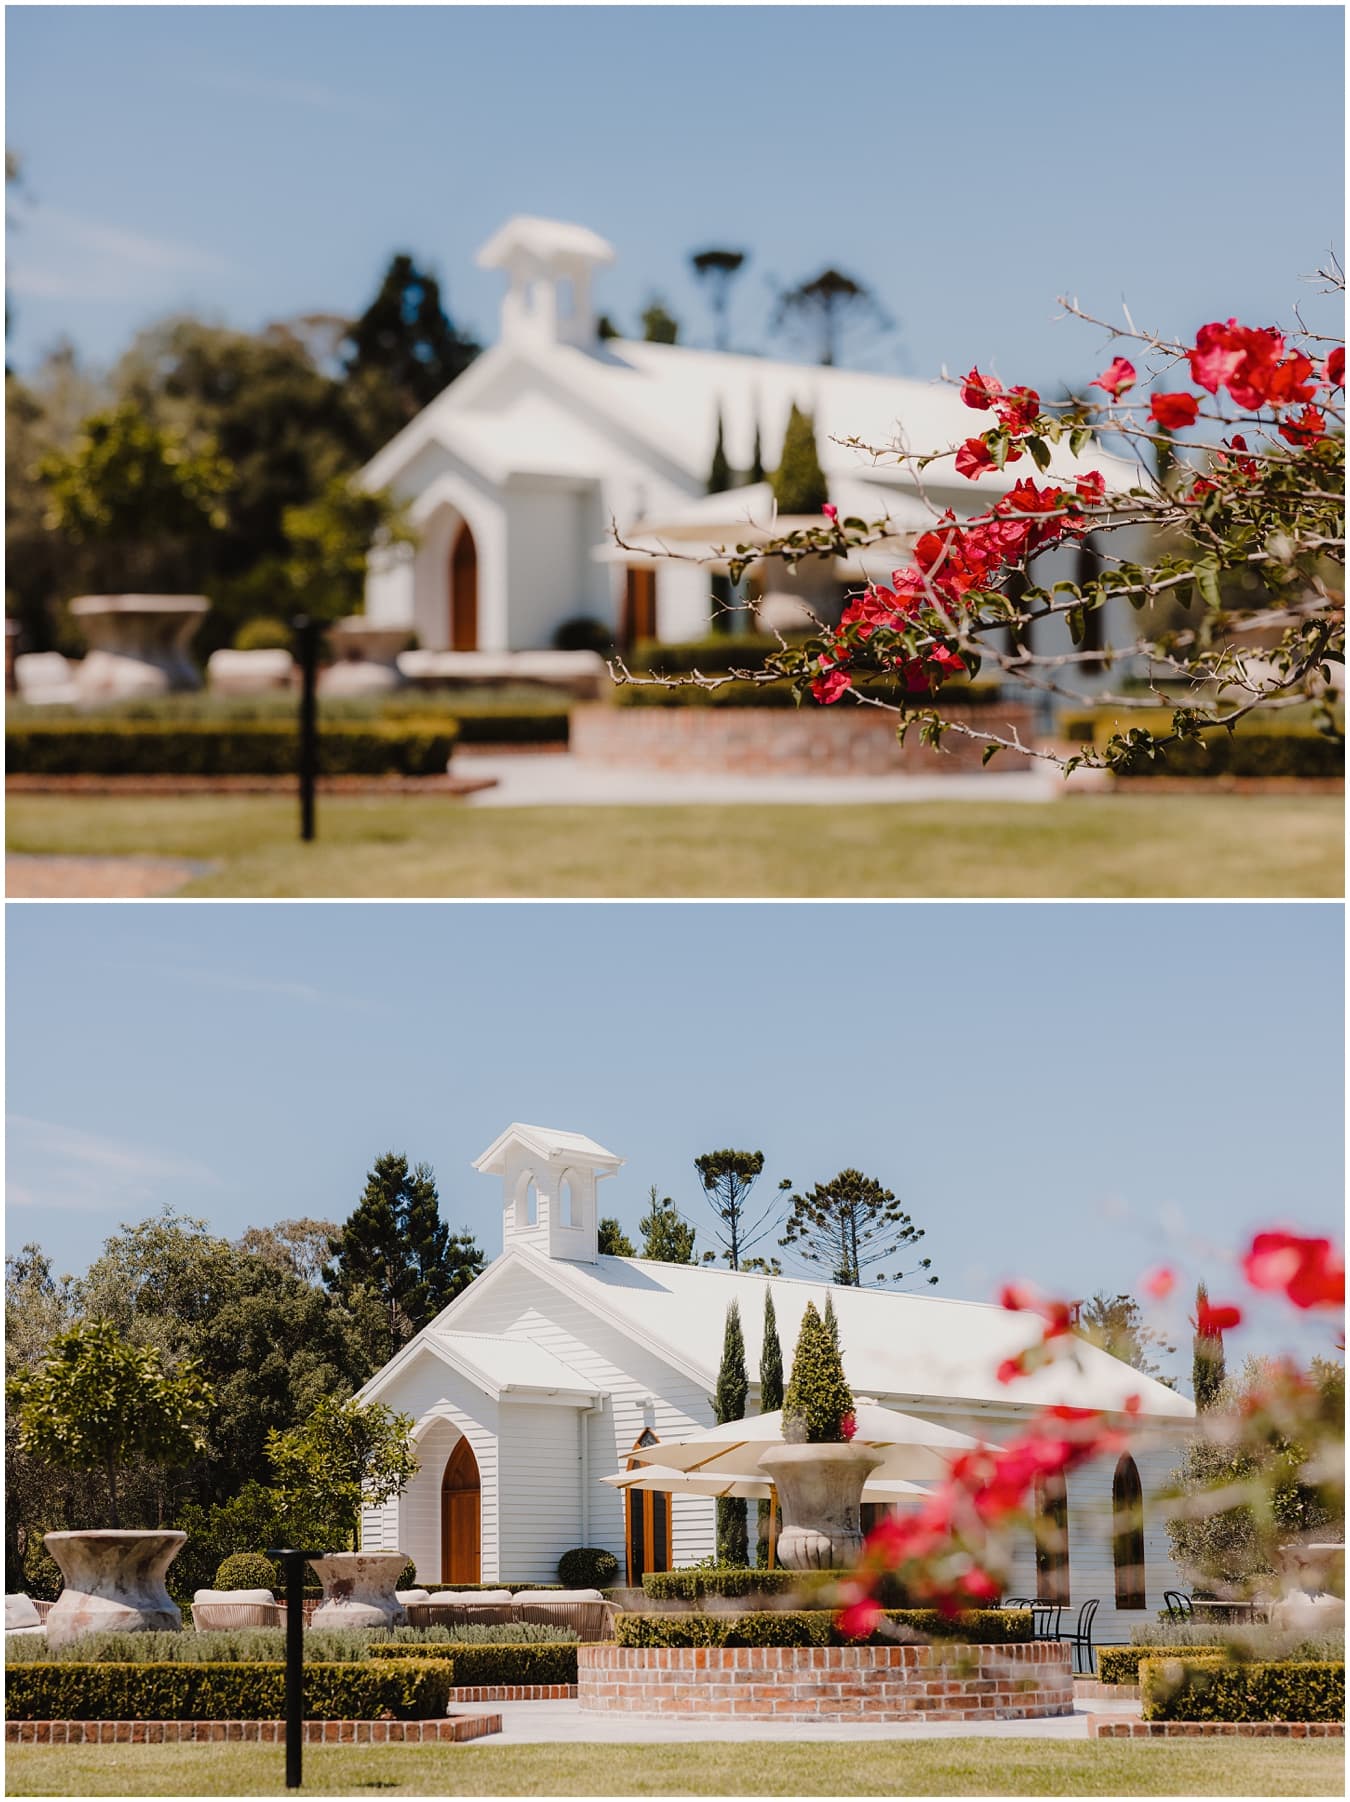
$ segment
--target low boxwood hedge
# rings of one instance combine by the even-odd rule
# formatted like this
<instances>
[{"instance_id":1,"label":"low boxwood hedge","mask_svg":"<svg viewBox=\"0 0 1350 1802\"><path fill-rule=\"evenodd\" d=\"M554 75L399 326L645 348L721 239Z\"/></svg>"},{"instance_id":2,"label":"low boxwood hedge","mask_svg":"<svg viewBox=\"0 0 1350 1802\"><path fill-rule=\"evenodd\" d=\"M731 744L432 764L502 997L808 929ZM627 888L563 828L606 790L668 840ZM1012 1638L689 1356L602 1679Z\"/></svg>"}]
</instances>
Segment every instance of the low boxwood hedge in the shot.
<instances>
[{"instance_id":1,"label":"low boxwood hedge","mask_svg":"<svg viewBox=\"0 0 1350 1802\"><path fill-rule=\"evenodd\" d=\"M686 683L671 688L648 682L620 683L614 690L614 699L620 706L644 708L805 708L818 710L809 697L801 701L786 678L771 682L730 681L712 689ZM1002 690L997 682L975 682L946 685L937 696L908 697L917 705L934 706L939 710L990 705L998 699ZM859 682L859 688L891 703L902 698L895 683L880 680L873 684ZM659 674L670 675L677 673L663 666ZM717 673L702 665L702 674ZM754 667L748 662L737 667Z\"/></svg>"},{"instance_id":2,"label":"low boxwood hedge","mask_svg":"<svg viewBox=\"0 0 1350 1802\"><path fill-rule=\"evenodd\" d=\"M376 1643L370 1647L370 1658L382 1663L419 1658L435 1658L438 1664L447 1662L452 1672L450 1680L456 1686L571 1684L577 1683L577 1644L550 1643L458 1645L416 1647L392 1643Z\"/></svg>"},{"instance_id":3,"label":"low boxwood hedge","mask_svg":"<svg viewBox=\"0 0 1350 1802\"><path fill-rule=\"evenodd\" d=\"M653 1601L696 1601L705 1597L742 1598L748 1596L768 1596L809 1592L850 1579L856 1574L843 1569L800 1572L782 1569L727 1567L690 1568L644 1574L642 1578L643 1593Z\"/></svg>"},{"instance_id":4,"label":"low boxwood hedge","mask_svg":"<svg viewBox=\"0 0 1350 1802\"><path fill-rule=\"evenodd\" d=\"M733 1614L692 1613L674 1614L619 1614L616 1618L616 1642L624 1647L649 1648L843 1645L858 1643L840 1631L834 1610L764 1610ZM1030 1641L1033 1625L1029 1610L977 1610L951 1617L926 1609L892 1609L885 1612L885 1621L926 1639L954 1640L973 1644L1006 1644ZM873 1643L887 1643L892 1636L878 1632Z\"/></svg>"},{"instance_id":5,"label":"low boxwood hedge","mask_svg":"<svg viewBox=\"0 0 1350 1802\"><path fill-rule=\"evenodd\" d=\"M1132 777L1183 776L1187 777L1304 778L1343 777L1346 746L1342 737L1329 737L1305 722L1282 725L1276 720L1263 719L1250 724L1239 724L1233 731L1211 730L1199 740L1188 740L1163 747L1156 758L1136 756L1122 773ZM1161 735L1171 731L1172 715L1160 709L1135 712L1090 712L1065 715L1059 723L1062 735L1075 743L1104 745L1113 735L1137 728Z\"/></svg>"},{"instance_id":6,"label":"low boxwood hedge","mask_svg":"<svg viewBox=\"0 0 1350 1802\"><path fill-rule=\"evenodd\" d=\"M1295 1662L1233 1663L1222 1657L1200 1659L1153 1656L1140 1663L1140 1680L1144 1719L1162 1721L1342 1721L1345 1713L1344 1663Z\"/></svg>"},{"instance_id":7,"label":"low boxwood hedge","mask_svg":"<svg viewBox=\"0 0 1350 1802\"><path fill-rule=\"evenodd\" d=\"M1103 1684L1138 1684L1140 1663L1147 1659L1155 1659L1162 1655L1156 1646L1132 1645L1099 1648L1097 1652L1098 1678ZM1207 1657L1211 1656L1224 1657L1226 1648L1220 1646L1200 1646L1187 1649L1187 1656Z\"/></svg>"},{"instance_id":8,"label":"low boxwood hedge","mask_svg":"<svg viewBox=\"0 0 1350 1802\"><path fill-rule=\"evenodd\" d=\"M569 714L563 710L549 712L491 713L458 712L454 717L458 744L510 744L567 743L569 738Z\"/></svg>"},{"instance_id":9,"label":"low boxwood hedge","mask_svg":"<svg viewBox=\"0 0 1350 1802\"><path fill-rule=\"evenodd\" d=\"M12 1720L78 1719L162 1720L277 1719L284 1717L284 1664L248 1663L89 1664L60 1662L10 1666L6 1686L7 1715ZM406 1658L398 1661L305 1665L305 1710L307 1717L320 1720L395 1718L424 1719L445 1716L452 1669L444 1660Z\"/></svg>"},{"instance_id":10,"label":"low boxwood hedge","mask_svg":"<svg viewBox=\"0 0 1350 1802\"><path fill-rule=\"evenodd\" d=\"M294 722L262 720L236 722L71 720L56 722L9 724L6 731L7 770L12 774L59 776L93 775L216 776L288 776L297 772L298 732ZM324 775L443 775L459 732L454 720L432 722L328 723L319 735L319 767Z\"/></svg>"}]
</instances>

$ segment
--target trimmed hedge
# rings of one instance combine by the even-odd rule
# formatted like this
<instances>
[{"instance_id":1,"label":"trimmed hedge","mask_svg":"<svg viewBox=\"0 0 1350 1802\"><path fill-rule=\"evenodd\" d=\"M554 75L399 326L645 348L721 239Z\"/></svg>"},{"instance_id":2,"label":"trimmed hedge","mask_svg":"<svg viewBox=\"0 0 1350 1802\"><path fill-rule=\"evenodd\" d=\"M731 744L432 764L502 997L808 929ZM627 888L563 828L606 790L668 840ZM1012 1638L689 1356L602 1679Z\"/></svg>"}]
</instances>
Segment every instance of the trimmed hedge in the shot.
<instances>
[{"instance_id":1,"label":"trimmed hedge","mask_svg":"<svg viewBox=\"0 0 1350 1802\"><path fill-rule=\"evenodd\" d=\"M460 712L453 716L459 744L567 743L569 739L569 713L560 710L555 712L485 713Z\"/></svg>"},{"instance_id":2,"label":"trimmed hedge","mask_svg":"<svg viewBox=\"0 0 1350 1802\"><path fill-rule=\"evenodd\" d=\"M1342 1721L1345 1713L1344 1663L1279 1662L1235 1664L1220 1658L1197 1659L1153 1657L1140 1665L1141 1695L1145 1720L1174 1721Z\"/></svg>"},{"instance_id":3,"label":"trimmed hedge","mask_svg":"<svg viewBox=\"0 0 1350 1802\"><path fill-rule=\"evenodd\" d=\"M1140 1664L1146 1659L1156 1659L1162 1654L1157 1646L1131 1645L1098 1648L1097 1652L1098 1680L1104 1684L1138 1684ZM1221 1646L1202 1646L1187 1650L1187 1655L1225 1657L1225 1648Z\"/></svg>"},{"instance_id":4,"label":"trimmed hedge","mask_svg":"<svg viewBox=\"0 0 1350 1802\"><path fill-rule=\"evenodd\" d=\"M80 1719L131 1720L283 1719L285 1664L244 1663L89 1664L60 1662L9 1667L6 1687L7 1713L10 1720ZM305 1710L307 1718L322 1720L393 1718L422 1719L445 1716L451 1682L450 1666L442 1660L305 1665Z\"/></svg>"},{"instance_id":5,"label":"trimmed hedge","mask_svg":"<svg viewBox=\"0 0 1350 1802\"><path fill-rule=\"evenodd\" d=\"M1159 776L1273 778L1310 778L1343 777L1345 768L1344 738L1332 738L1305 724L1283 726L1266 719L1252 725L1239 724L1232 733L1219 729L1207 732L1202 739L1168 745L1153 760L1143 755L1134 758L1122 773L1132 777ZM1137 727L1159 735L1171 731L1172 715L1162 710L1113 713L1106 712L1067 714L1059 721L1062 735L1076 743L1104 745L1113 734Z\"/></svg>"},{"instance_id":6,"label":"trimmed hedge","mask_svg":"<svg viewBox=\"0 0 1350 1802\"><path fill-rule=\"evenodd\" d=\"M652 1600L696 1601L708 1596L736 1599L748 1596L770 1596L814 1590L851 1579L857 1574L844 1569L797 1572L788 1569L725 1568L693 1568L643 1574L642 1583L644 1594Z\"/></svg>"},{"instance_id":7,"label":"trimmed hedge","mask_svg":"<svg viewBox=\"0 0 1350 1802\"><path fill-rule=\"evenodd\" d=\"M264 1554L252 1552L240 1552L226 1555L215 1572L214 1586L219 1592L243 1589L265 1589L276 1592L281 1582L280 1566Z\"/></svg>"},{"instance_id":8,"label":"trimmed hedge","mask_svg":"<svg viewBox=\"0 0 1350 1802\"><path fill-rule=\"evenodd\" d=\"M800 701L788 680L784 678L774 682L733 681L712 689L691 685L668 687L638 683L622 683L613 690L613 699L618 705L627 707L668 708L816 708L810 697ZM917 705L943 707L992 705L1003 693L999 684L991 681L944 685L937 695L905 696ZM875 683L859 682L857 687L891 703L901 698L895 683L879 680ZM659 674L672 675L677 672L663 668ZM703 674L719 673L704 667ZM744 662L736 667L746 668L754 666Z\"/></svg>"},{"instance_id":9,"label":"trimmed hedge","mask_svg":"<svg viewBox=\"0 0 1350 1802\"><path fill-rule=\"evenodd\" d=\"M376 1643L370 1647L370 1659L385 1662L421 1657L447 1663L452 1671L450 1681L455 1685L575 1684L577 1680L577 1643L548 1643L473 1645L449 1644L442 1646L415 1647L392 1643Z\"/></svg>"},{"instance_id":10,"label":"trimmed hedge","mask_svg":"<svg viewBox=\"0 0 1350 1802\"><path fill-rule=\"evenodd\" d=\"M55 776L85 775L288 776L297 772L298 736L294 722L260 720L240 722L74 721L10 724L5 732L8 773ZM411 721L388 724L326 723L319 734L319 765L322 775L443 775L459 732L454 720L432 722Z\"/></svg>"},{"instance_id":11,"label":"trimmed hedge","mask_svg":"<svg viewBox=\"0 0 1350 1802\"><path fill-rule=\"evenodd\" d=\"M623 1646L647 1648L847 1645L860 1643L839 1631L833 1610L765 1611L736 1614L619 1614L616 1618L616 1642ZM1011 1644L1031 1641L1032 1623L1029 1610L975 1610L952 1617L927 1609L895 1609L884 1612L886 1621L928 1639L954 1640L972 1644ZM873 1643L888 1643L889 1635L876 1634Z\"/></svg>"}]
</instances>

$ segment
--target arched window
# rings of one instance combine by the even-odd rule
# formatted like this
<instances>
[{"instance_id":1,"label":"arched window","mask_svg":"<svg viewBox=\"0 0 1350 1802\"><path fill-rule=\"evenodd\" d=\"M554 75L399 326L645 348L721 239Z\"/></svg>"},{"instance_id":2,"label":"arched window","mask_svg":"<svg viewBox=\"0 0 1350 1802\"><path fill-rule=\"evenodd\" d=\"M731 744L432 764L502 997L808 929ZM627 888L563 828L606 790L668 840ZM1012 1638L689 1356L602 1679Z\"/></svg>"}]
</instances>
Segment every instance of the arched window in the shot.
<instances>
[{"instance_id":1,"label":"arched window","mask_svg":"<svg viewBox=\"0 0 1350 1802\"><path fill-rule=\"evenodd\" d=\"M558 1192L559 1223L564 1226L574 1227L579 1224L576 1213L572 1174L569 1170L561 1179Z\"/></svg>"},{"instance_id":2,"label":"arched window","mask_svg":"<svg viewBox=\"0 0 1350 1802\"><path fill-rule=\"evenodd\" d=\"M1067 1492L1063 1474L1056 1472L1041 1478L1036 1487L1036 1551L1037 1601L1066 1605L1070 1599L1069 1534Z\"/></svg>"},{"instance_id":3,"label":"arched window","mask_svg":"<svg viewBox=\"0 0 1350 1802\"><path fill-rule=\"evenodd\" d=\"M1124 1454L1117 1463L1113 1479L1112 1502L1112 1535L1116 1606L1123 1610L1141 1610L1146 1608L1142 1486L1136 1464L1130 1454Z\"/></svg>"},{"instance_id":4,"label":"arched window","mask_svg":"<svg viewBox=\"0 0 1350 1802\"><path fill-rule=\"evenodd\" d=\"M671 1494L634 1488L626 1491L626 1510L627 1582L630 1587L640 1586L644 1573L669 1570L671 1563L672 1524ZM659 1443L658 1436L649 1428L645 1428L632 1448L636 1451ZM629 1470L641 1467L631 1456L627 1463Z\"/></svg>"}]
</instances>

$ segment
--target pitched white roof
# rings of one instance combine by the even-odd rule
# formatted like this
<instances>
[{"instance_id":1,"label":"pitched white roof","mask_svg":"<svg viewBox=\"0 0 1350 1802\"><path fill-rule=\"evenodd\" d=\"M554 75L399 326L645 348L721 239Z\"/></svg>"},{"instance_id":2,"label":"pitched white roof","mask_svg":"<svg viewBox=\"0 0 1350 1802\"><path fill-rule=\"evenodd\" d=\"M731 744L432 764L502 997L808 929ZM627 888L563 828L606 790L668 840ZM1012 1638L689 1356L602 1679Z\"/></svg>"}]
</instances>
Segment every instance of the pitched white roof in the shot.
<instances>
[{"instance_id":1,"label":"pitched white roof","mask_svg":"<svg viewBox=\"0 0 1350 1802\"><path fill-rule=\"evenodd\" d=\"M913 489L917 477L892 461L876 462L847 441L882 451L897 443L913 452L928 452L956 446L992 423L992 416L968 410L952 385L685 347L614 340L588 348L559 344L494 347L483 355L368 463L363 478L372 488L393 482L428 443L445 442L472 457L475 434L491 451L496 479L504 461L517 470L533 469L538 459L551 473L585 479L599 476L591 435L549 433L543 446L528 426L528 413L501 420L493 403L499 380L512 365L530 370L550 391L572 397L580 414L607 419L615 429L647 446L701 491L708 475L719 412L728 460L737 470L750 467L757 424L766 467L777 463L792 404L814 415L817 450L828 481L844 475ZM1039 475L1026 457L1001 471L987 472L973 485L957 475L950 461L932 464L923 473L924 486L944 497L1002 493L1024 474ZM1137 466L1094 449L1079 462L1063 442L1053 448L1048 478L1067 480L1091 467L1103 471L1109 488L1126 488L1139 479Z\"/></svg>"},{"instance_id":2,"label":"pitched white roof","mask_svg":"<svg viewBox=\"0 0 1350 1802\"><path fill-rule=\"evenodd\" d=\"M376 1400L402 1372L417 1360L430 1356L441 1360L496 1400L516 1391L531 1396L562 1396L590 1402L599 1398L593 1382L530 1339L447 1330L434 1323L412 1339L360 1389L361 1399Z\"/></svg>"},{"instance_id":3,"label":"pitched white roof","mask_svg":"<svg viewBox=\"0 0 1350 1802\"><path fill-rule=\"evenodd\" d=\"M530 1154L546 1162L572 1155L594 1166L606 1165L615 1170L626 1161L583 1134L512 1122L473 1163L474 1168L484 1174L498 1174L502 1171L504 1154L509 1144L518 1143Z\"/></svg>"},{"instance_id":4,"label":"pitched white roof","mask_svg":"<svg viewBox=\"0 0 1350 1802\"><path fill-rule=\"evenodd\" d=\"M778 1277L769 1278L705 1266L687 1266L603 1256L593 1265L545 1258L519 1247L511 1253L587 1304L713 1385L721 1353L727 1305L734 1299L739 1304L750 1375L758 1374L765 1291L771 1288L785 1363L788 1368L807 1301L822 1311L827 1294L833 1297L847 1377L855 1393L896 1402L921 1400L1039 1406L1058 1404L1116 1411L1137 1394L1145 1417L1190 1419L1193 1402L1086 1342L1074 1340L1074 1353L1009 1386L997 1382L997 1366L1037 1339L1035 1319L991 1304L873 1288L842 1287Z\"/></svg>"}]
</instances>

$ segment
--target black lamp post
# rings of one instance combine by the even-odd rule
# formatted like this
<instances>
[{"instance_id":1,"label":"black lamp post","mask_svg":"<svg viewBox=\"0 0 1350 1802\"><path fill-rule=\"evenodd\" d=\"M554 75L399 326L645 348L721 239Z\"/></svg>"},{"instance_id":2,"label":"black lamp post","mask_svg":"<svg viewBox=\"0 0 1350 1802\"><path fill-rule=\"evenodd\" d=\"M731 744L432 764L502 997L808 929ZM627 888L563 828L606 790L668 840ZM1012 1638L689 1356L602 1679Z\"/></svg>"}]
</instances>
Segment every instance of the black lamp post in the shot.
<instances>
[{"instance_id":1,"label":"black lamp post","mask_svg":"<svg viewBox=\"0 0 1350 1802\"><path fill-rule=\"evenodd\" d=\"M309 842L315 838L315 792L318 767L317 672L320 623L309 615L299 614L292 622L296 637L297 654L302 677L299 717L299 749L298 764L302 841Z\"/></svg>"},{"instance_id":2,"label":"black lamp post","mask_svg":"<svg viewBox=\"0 0 1350 1802\"><path fill-rule=\"evenodd\" d=\"M287 1612L285 1660L285 1721L286 1789L299 1789L302 1781L302 1759L304 1723L303 1656L303 1594L305 1566L309 1559L324 1556L322 1552L307 1552L293 1548L268 1548L267 1555L281 1562L285 1579Z\"/></svg>"}]
</instances>

